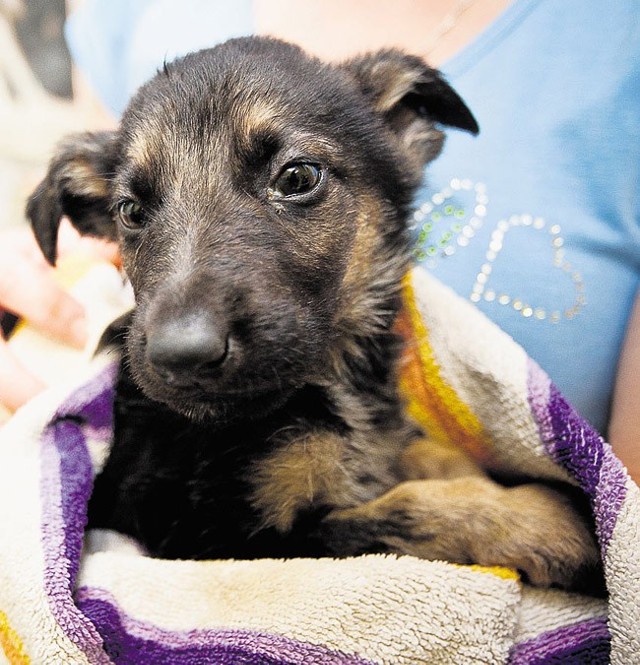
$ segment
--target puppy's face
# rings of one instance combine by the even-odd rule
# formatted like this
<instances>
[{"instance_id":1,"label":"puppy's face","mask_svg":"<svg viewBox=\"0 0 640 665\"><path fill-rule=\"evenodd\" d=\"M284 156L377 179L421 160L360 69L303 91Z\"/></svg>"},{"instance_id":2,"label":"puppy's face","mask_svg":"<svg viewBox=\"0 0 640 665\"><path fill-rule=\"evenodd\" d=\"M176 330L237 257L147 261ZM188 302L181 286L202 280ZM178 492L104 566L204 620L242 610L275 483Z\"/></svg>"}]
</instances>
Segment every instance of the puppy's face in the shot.
<instances>
[{"instance_id":1,"label":"puppy's face","mask_svg":"<svg viewBox=\"0 0 640 665\"><path fill-rule=\"evenodd\" d=\"M118 133L77 137L62 147L45 180L30 202L29 212L44 253L53 260L58 215L65 212L84 233L118 237L137 305L126 344L134 377L146 394L192 417L236 418L267 412L303 384L322 380L353 337L370 335L391 326L399 282L409 260L404 220L413 189L420 179L422 166L440 151L443 136L434 125L435 120L475 131L475 122L462 102L438 75L418 60L391 51L330 68L279 41L252 38L236 40L169 65L137 93L125 114Z\"/></svg>"}]
</instances>

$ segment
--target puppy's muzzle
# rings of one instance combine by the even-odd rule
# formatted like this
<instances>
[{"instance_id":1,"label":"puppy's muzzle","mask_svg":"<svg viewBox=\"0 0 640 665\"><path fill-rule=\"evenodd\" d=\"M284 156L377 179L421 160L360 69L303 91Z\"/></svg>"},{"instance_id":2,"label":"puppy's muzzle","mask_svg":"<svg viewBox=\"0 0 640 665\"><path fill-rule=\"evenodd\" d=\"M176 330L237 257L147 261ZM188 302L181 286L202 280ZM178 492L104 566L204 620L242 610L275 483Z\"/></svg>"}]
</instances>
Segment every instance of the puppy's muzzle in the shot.
<instances>
[{"instance_id":1,"label":"puppy's muzzle","mask_svg":"<svg viewBox=\"0 0 640 665\"><path fill-rule=\"evenodd\" d=\"M176 387L189 386L213 379L221 372L231 355L231 343L228 325L219 317L213 318L203 311L157 324L147 332L146 357L153 370L168 384Z\"/></svg>"}]
</instances>

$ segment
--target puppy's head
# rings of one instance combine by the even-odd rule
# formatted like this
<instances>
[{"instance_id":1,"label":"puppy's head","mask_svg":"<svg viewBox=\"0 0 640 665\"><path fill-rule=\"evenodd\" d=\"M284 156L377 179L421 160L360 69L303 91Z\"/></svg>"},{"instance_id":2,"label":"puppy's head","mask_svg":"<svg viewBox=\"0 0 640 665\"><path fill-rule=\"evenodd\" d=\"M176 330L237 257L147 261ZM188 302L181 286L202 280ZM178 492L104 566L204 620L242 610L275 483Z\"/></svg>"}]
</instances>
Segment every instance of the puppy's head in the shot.
<instances>
[{"instance_id":1,"label":"puppy's head","mask_svg":"<svg viewBox=\"0 0 640 665\"><path fill-rule=\"evenodd\" d=\"M149 396L193 417L247 416L271 408L307 382L320 380L357 339L391 327L400 281L409 261L405 219L415 186L420 182L423 165L439 153L443 140L440 124L477 132L476 122L455 92L420 60L392 50L365 56L338 66L326 66L294 46L270 39L250 38L231 41L168 65L133 97L117 132L72 137L59 148L46 177L29 202L28 213L45 256L53 263L59 217L65 213L82 233L118 239L137 300L127 345L133 377Z\"/></svg>"}]
</instances>

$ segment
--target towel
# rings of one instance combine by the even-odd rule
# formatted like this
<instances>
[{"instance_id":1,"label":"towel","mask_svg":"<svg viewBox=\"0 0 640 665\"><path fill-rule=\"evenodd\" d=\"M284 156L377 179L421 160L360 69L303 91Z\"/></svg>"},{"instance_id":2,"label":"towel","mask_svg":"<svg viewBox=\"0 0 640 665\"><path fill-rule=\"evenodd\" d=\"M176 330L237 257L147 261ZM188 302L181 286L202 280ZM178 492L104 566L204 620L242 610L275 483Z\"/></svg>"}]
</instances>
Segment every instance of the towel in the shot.
<instances>
[{"instance_id":1,"label":"towel","mask_svg":"<svg viewBox=\"0 0 640 665\"><path fill-rule=\"evenodd\" d=\"M85 532L86 508L93 481L109 453L116 358L98 357L89 364L89 379L54 386L21 409L0 432L0 662L46 664L122 663L324 665L514 663L640 663L640 492L608 445L563 398L546 375L517 344L473 307L421 270L415 268L404 282L404 309L398 326L408 340L402 382L411 414L441 442L460 446L486 467L576 484L589 496L604 565L608 595L606 600L550 589L534 589L522 583L514 570L424 561L408 556L369 555L338 560L329 559L172 561L149 558L130 538L104 531Z\"/></svg>"}]
</instances>

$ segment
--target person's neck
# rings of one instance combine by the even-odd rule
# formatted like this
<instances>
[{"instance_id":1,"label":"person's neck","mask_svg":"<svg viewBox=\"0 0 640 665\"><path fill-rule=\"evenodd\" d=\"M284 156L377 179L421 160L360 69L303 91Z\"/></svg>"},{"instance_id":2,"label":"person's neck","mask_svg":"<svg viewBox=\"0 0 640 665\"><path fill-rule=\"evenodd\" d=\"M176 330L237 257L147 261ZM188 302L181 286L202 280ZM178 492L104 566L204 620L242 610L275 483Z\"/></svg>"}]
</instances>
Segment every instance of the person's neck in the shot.
<instances>
[{"instance_id":1,"label":"person's neck","mask_svg":"<svg viewBox=\"0 0 640 665\"><path fill-rule=\"evenodd\" d=\"M417 2L410 0L395 0L391 3L384 0L326 0L314 3L302 3L291 0L253 0L257 32L277 37L297 43L311 53L327 61L341 61L357 54L382 48L395 47L424 58L433 66L439 66L458 53L486 28L514 0L431 0L427 2Z\"/></svg>"}]
</instances>

